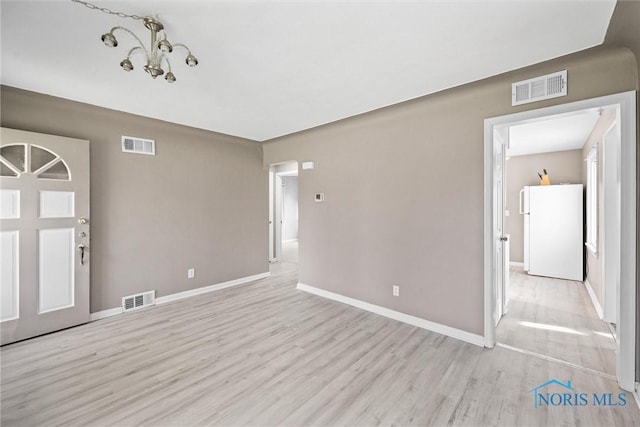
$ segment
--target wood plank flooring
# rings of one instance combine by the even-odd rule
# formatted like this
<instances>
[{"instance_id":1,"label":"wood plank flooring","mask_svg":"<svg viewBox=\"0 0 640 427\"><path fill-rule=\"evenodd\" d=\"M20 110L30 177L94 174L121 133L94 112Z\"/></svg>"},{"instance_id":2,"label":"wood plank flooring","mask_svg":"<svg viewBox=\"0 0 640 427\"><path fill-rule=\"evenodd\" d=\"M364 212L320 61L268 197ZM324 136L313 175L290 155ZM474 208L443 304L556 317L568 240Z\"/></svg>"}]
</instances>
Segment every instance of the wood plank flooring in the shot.
<instances>
[{"instance_id":1,"label":"wood plank flooring","mask_svg":"<svg viewBox=\"0 0 640 427\"><path fill-rule=\"evenodd\" d=\"M497 342L563 360L615 376L615 342L608 325L599 319L583 283L574 281L527 275L520 267L510 267L510 301L508 313L501 319L496 332Z\"/></svg>"},{"instance_id":2,"label":"wood plank flooring","mask_svg":"<svg viewBox=\"0 0 640 427\"><path fill-rule=\"evenodd\" d=\"M501 348L488 350L296 290L297 272L291 265L273 267L281 272L260 281L97 321L89 324L1 348L1 426L62 426L281 425L285 426L308 425L467 425L541 426L558 425L640 425L640 413L630 393L625 407L534 407L531 389L553 378L571 381L576 391L619 394L615 382L590 373Z\"/></svg>"}]
</instances>

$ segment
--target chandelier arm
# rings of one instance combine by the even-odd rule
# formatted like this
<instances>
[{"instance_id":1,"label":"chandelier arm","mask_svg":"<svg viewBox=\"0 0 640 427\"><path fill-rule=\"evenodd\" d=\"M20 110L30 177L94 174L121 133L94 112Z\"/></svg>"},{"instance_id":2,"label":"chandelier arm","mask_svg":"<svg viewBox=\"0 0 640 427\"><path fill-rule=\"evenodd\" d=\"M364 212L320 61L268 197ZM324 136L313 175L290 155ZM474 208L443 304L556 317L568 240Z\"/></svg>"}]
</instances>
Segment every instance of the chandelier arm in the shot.
<instances>
[{"instance_id":1,"label":"chandelier arm","mask_svg":"<svg viewBox=\"0 0 640 427\"><path fill-rule=\"evenodd\" d=\"M171 66L168 57L164 54L162 54L160 62L162 65L162 61L164 61L165 62L167 66L168 72L171 72Z\"/></svg>"},{"instance_id":2,"label":"chandelier arm","mask_svg":"<svg viewBox=\"0 0 640 427\"><path fill-rule=\"evenodd\" d=\"M192 54L191 50L185 45L181 43L179 43L174 45L174 48L179 47L184 48L188 53L186 58L185 59L186 64L191 67L197 66L198 65L198 61L196 57Z\"/></svg>"},{"instance_id":3,"label":"chandelier arm","mask_svg":"<svg viewBox=\"0 0 640 427\"><path fill-rule=\"evenodd\" d=\"M187 51L190 55L192 53L190 49L185 45L181 43L176 43L178 44L173 44L173 46L174 48L181 47L187 50Z\"/></svg>"},{"instance_id":4,"label":"chandelier arm","mask_svg":"<svg viewBox=\"0 0 640 427\"><path fill-rule=\"evenodd\" d=\"M145 46L138 36L130 30L124 27L118 26L111 28L110 33L112 33L112 35L115 30L122 30L124 31L133 37L139 44L139 48L142 48L146 55L148 61L151 57L149 52Z\"/></svg>"},{"instance_id":5,"label":"chandelier arm","mask_svg":"<svg viewBox=\"0 0 640 427\"><path fill-rule=\"evenodd\" d=\"M137 50L143 51L142 50L143 49L139 46L137 46L130 49L127 55L128 60L129 59L133 53ZM143 53L145 52L141 52Z\"/></svg>"}]
</instances>

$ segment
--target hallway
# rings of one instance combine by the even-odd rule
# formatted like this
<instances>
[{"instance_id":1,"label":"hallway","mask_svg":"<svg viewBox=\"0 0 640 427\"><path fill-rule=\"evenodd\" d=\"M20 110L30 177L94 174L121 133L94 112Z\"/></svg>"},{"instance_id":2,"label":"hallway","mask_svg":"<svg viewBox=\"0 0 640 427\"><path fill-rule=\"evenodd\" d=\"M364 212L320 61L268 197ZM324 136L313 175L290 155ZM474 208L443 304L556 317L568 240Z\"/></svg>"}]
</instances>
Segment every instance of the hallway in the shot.
<instances>
[{"instance_id":1,"label":"hallway","mask_svg":"<svg viewBox=\"0 0 640 427\"><path fill-rule=\"evenodd\" d=\"M497 343L554 358L613 376L616 374L615 342L607 324L599 319L584 284L580 282L528 275L519 267L510 267L509 312L501 319L496 332Z\"/></svg>"}]
</instances>

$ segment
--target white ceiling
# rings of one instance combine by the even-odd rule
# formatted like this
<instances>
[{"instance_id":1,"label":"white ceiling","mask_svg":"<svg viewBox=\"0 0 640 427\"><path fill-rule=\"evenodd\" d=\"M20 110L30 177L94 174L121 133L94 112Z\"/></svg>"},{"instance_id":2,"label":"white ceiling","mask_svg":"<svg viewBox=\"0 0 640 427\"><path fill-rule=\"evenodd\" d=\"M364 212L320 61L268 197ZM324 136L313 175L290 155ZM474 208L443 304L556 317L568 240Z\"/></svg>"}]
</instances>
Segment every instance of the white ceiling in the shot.
<instances>
[{"instance_id":1,"label":"white ceiling","mask_svg":"<svg viewBox=\"0 0 640 427\"><path fill-rule=\"evenodd\" d=\"M164 23L170 41L186 43L201 62L193 70L184 65L182 52L172 53L172 68L178 80L172 86L160 78L153 80L142 70L142 64L134 60L135 70L126 74L118 65L134 45L125 33L116 33L121 44L112 50L104 46L99 37L115 25L127 26L146 42L149 34L139 21L114 17L69 1L1 1L2 79L3 84L186 125L262 141L299 131L602 44L616 0L492 1L355 2L263 1L94 1L98 6L137 15L155 15Z\"/></svg>"},{"instance_id":2,"label":"white ceiling","mask_svg":"<svg viewBox=\"0 0 640 427\"><path fill-rule=\"evenodd\" d=\"M595 108L574 113L549 117L531 122L515 125L509 127L509 148L506 154L511 157L538 153L582 149L599 118L599 111Z\"/></svg>"}]
</instances>

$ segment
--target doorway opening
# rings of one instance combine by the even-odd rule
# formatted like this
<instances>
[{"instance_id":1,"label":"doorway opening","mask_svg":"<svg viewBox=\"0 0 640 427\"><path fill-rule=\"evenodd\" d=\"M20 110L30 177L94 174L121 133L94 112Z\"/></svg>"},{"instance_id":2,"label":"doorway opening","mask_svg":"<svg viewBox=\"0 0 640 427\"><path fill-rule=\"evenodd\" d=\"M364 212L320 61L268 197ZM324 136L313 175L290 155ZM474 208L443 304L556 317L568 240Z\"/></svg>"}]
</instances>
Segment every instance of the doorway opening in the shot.
<instances>
[{"instance_id":1,"label":"doorway opening","mask_svg":"<svg viewBox=\"0 0 640 427\"><path fill-rule=\"evenodd\" d=\"M624 93L485 120L485 346L491 347L506 340L518 344L509 346L520 349L527 335L540 338L536 348L525 350L583 367L578 357L585 340L600 341L610 333L604 321L615 325L615 337L610 344L614 360L610 375L615 376L621 388L632 392L635 388L636 226L636 151L635 92ZM554 138L538 132L569 122L582 122L589 135L577 146L544 146ZM562 324L557 314L576 309L562 305L571 298L596 314L580 328L573 324L569 315ZM559 126L554 132L562 144L569 141ZM548 355L543 349L559 348L565 352ZM558 210L563 203L572 212L568 217ZM571 234L567 232L576 222L581 226ZM540 185L544 179L551 178L551 186ZM557 252L562 246L571 247L570 252ZM526 312L534 318L519 318ZM574 352L568 345L575 341Z\"/></svg>"},{"instance_id":2,"label":"doorway opening","mask_svg":"<svg viewBox=\"0 0 640 427\"><path fill-rule=\"evenodd\" d=\"M272 272L297 269L299 241L298 234L298 162L294 161L270 166L269 173L269 260Z\"/></svg>"}]
</instances>

